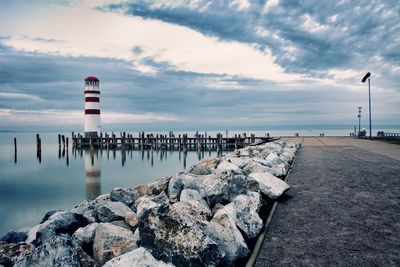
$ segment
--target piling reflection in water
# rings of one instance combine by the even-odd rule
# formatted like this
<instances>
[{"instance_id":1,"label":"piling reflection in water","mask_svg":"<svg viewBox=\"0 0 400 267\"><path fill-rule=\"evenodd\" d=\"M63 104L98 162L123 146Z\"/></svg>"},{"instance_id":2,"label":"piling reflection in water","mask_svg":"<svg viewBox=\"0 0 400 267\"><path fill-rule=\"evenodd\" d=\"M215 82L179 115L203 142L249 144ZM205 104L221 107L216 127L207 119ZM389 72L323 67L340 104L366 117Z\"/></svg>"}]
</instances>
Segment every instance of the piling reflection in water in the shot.
<instances>
[{"instance_id":1,"label":"piling reflection in water","mask_svg":"<svg viewBox=\"0 0 400 267\"><path fill-rule=\"evenodd\" d=\"M99 150L85 150L84 152L85 156L84 160L85 164L86 187L86 198L91 201L101 194L101 161L102 153L99 153Z\"/></svg>"}]
</instances>

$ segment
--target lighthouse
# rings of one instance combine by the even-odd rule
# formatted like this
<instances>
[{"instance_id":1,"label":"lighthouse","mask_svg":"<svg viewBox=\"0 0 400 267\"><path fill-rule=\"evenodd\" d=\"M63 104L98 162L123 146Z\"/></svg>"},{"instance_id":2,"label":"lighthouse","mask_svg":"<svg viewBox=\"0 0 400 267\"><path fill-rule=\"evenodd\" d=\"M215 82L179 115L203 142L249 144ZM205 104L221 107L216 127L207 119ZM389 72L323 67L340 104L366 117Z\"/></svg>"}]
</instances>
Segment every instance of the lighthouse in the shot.
<instances>
[{"instance_id":1,"label":"lighthouse","mask_svg":"<svg viewBox=\"0 0 400 267\"><path fill-rule=\"evenodd\" d=\"M85 86L84 90L85 102L85 112L84 131L85 137L95 138L99 136L101 131L100 108L100 97L99 78L92 76L88 76L90 77L85 78Z\"/></svg>"}]
</instances>

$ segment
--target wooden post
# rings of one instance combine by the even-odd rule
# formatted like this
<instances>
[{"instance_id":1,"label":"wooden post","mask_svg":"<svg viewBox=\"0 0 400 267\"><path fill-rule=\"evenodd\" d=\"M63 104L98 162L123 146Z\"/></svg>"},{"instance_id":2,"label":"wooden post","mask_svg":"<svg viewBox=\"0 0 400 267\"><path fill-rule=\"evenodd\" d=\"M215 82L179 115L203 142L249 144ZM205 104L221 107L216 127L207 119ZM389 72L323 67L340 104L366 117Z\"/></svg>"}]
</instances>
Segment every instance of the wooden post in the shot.
<instances>
[{"instance_id":1,"label":"wooden post","mask_svg":"<svg viewBox=\"0 0 400 267\"><path fill-rule=\"evenodd\" d=\"M60 147L61 145L61 136L62 135L58 134L58 143Z\"/></svg>"},{"instance_id":2,"label":"wooden post","mask_svg":"<svg viewBox=\"0 0 400 267\"><path fill-rule=\"evenodd\" d=\"M17 140L18 139L14 138L14 163L18 162L17 161Z\"/></svg>"}]
</instances>

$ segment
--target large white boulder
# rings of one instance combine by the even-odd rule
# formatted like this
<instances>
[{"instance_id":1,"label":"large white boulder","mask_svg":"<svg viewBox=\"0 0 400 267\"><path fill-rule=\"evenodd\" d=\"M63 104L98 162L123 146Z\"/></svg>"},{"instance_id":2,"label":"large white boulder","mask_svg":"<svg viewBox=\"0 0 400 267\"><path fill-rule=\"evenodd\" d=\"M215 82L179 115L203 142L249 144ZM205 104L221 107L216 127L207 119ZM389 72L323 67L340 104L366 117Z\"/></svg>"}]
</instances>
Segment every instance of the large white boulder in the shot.
<instances>
[{"instance_id":1,"label":"large white boulder","mask_svg":"<svg viewBox=\"0 0 400 267\"><path fill-rule=\"evenodd\" d=\"M259 187L261 192L266 195L272 199L275 199L282 195L284 192L290 188L288 184L282 180L267 172L259 172L255 173L250 173L249 177L255 180L259 183Z\"/></svg>"},{"instance_id":2,"label":"large white boulder","mask_svg":"<svg viewBox=\"0 0 400 267\"><path fill-rule=\"evenodd\" d=\"M166 263L162 261L159 261L153 257L151 253L147 249L140 247L120 256L117 257L110 260L103 265L103 267L137 267L144 266L170 267L175 266L170 263Z\"/></svg>"},{"instance_id":3,"label":"large white boulder","mask_svg":"<svg viewBox=\"0 0 400 267\"><path fill-rule=\"evenodd\" d=\"M225 254L223 261L223 265L229 266L237 259L245 257L249 254L248 248L240 232L236 226L235 220L236 216L236 210L232 205L228 205L223 208L217 211L213 218L210 222L205 230L208 235L217 243L219 247Z\"/></svg>"}]
</instances>

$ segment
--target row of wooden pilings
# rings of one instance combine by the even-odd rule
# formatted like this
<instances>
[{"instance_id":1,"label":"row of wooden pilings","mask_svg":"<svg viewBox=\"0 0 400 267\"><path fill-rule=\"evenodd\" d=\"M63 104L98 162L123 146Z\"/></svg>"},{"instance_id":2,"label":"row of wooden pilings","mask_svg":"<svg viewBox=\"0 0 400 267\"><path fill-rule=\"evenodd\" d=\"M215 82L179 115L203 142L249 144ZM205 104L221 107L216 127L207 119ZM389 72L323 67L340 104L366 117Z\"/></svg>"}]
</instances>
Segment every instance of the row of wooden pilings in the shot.
<instances>
[{"instance_id":1,"label":"row of wooden pilings","mask_svg":"<svg viewBox=\"0 0 400 267\"><path fill-rule=\"evenodd\" d=\"M186 134L180 134L177 136L171 131L169 135L157 134L146 134L143 132L139 132L139 137L135 137L131 134L125 132L121 132L118 138L114 132L110 134L106 133L102 133L97 137L85 137L80 134L76 134L72 132L73 147L78 148L90 147L132 149L136 148L143 149L156 149L160 148L185 150L192 149L202 150L210 147L218 151L224 148L229 149L233 149L243 147L249 144L257 142L254 134L251 134L248 138L245 133L243 136L234 134L236 136L229 138L223 138L223 134L219 133L214 137L203 135L196 133L194 137L190 137Z\"/></svg>"}]
</instances>

